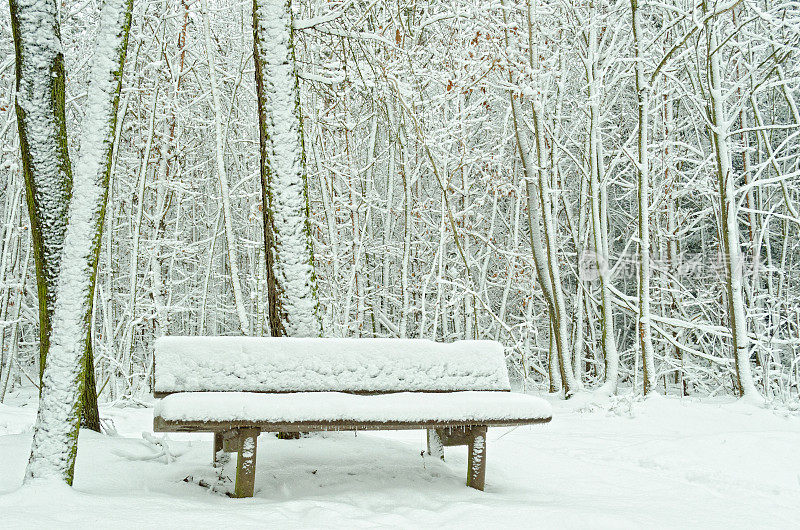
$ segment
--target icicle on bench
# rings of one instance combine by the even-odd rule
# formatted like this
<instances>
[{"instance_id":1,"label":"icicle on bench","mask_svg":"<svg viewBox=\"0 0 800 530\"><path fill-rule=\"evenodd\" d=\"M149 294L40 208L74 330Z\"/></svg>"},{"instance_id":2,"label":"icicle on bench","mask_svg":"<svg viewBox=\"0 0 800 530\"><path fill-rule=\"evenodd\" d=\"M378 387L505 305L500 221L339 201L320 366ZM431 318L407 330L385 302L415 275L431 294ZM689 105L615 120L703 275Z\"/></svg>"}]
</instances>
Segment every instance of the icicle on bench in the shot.
<instances>
[{"instance_id":1,"label":"icicle on bench","mask_svg":"<svg viewBox=\"0 0 800 530\"><path fill-rule=\"evenodd\" d=\"M221 457L220 452L238 452L234 497L251 497L254 491L257 439L260 432L300 432L334 430L371 430L428 429L428 453L444 458L443 446L467 445L469 449L467 485L483 491L486 465L486 433L489 426L513 426L549 422L552 414L548 402L532 396L511 392L501 344L491 341L464 341L446 345L426 340L396 339L327 339L224 337L162 337L155 342L155 397L160 399L155 406L154 430L158 432L214 432L214 463Z\"/></svg>"}]
</instances>

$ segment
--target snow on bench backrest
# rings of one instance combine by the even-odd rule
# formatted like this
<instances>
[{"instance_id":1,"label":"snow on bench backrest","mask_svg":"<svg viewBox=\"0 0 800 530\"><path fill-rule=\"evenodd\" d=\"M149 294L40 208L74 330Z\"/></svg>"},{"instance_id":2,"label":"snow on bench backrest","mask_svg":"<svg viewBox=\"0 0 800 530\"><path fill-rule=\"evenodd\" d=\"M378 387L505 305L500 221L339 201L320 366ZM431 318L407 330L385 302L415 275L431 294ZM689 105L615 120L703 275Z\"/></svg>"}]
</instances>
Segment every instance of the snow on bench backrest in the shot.
<instances>
[{"instance_id":1,"label":"snow on bench backrest","mask_svg":"<svg viewBox=\"0 0 800 530\"><path fill-rule=\"evenodd\" d=\"M407 339L274 338L268 337L172 337L160 337L155 344L155 393L215 391L284 392L340 391L349 392L446 391L508 391L510 387L502 345L493 341L460 341L449 345L428 340Z\"/></svg>"}]
</instances>

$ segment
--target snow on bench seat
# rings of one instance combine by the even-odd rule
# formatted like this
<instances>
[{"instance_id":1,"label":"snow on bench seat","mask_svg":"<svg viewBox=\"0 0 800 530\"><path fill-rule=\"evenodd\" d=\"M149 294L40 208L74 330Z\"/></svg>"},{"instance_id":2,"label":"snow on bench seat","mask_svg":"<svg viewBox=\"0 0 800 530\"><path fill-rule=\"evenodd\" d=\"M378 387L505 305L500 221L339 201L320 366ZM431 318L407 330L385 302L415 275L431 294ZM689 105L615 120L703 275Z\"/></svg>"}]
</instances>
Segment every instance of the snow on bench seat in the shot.
<instances>
[{"instance_id":1,"label":"snow on bench seat","mask_svg":"<svg viewBox=\"0 0 800 530\"><path fill-rule=\"evenodd\" d=\"M441 392L470 390L479 391L509 391L510 387L502 345L493 341L462 341L444 344L422 339L362 339L239 337L189 337L171 336L159 338L155 344L155 392L157 396L177 392L317 392L326 391L359 392L391 392L414 391Z\"/></svg>"},{"instance_id":2,"label":"snow on bench seat","mask_svg":"<svg viewBox=\"0 0 800 530\"><path fill-rule=\"evenodd\" d=\"M418 423L508 425L522 423L532 423L550 418L552 414L550 404L540 398L524 394L494 391L486 392L465 391L448 393L403 392L377 395L361 395L336 392L268 393L235 392L225 393L194 392L169 395L156 403L155 416L166 422L251 422L255 424L309 423L370 424L413 424Z\"/></svg>"}]
</instances>

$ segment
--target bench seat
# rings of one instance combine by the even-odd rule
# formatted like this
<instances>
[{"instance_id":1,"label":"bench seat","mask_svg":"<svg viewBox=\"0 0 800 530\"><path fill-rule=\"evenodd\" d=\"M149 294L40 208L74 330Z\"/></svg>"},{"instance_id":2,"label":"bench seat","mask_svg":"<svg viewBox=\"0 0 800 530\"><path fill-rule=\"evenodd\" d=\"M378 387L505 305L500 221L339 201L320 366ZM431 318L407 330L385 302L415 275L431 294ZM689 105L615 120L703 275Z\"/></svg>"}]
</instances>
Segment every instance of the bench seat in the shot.
<instances>
[{"instance_id":1,"label":"bench seat","mask_svg":"<svg viewBox=\"0 0 800 530\"><path fill-rule=\"evenodd\" d=\"M157 403L155 411L155 425L159 431L195 431L204 427L211 431L238 426L258 426L264 431L307 431L349 429L373 430L386 429L412 429L468 425L507 426L546 422L551 418L551 407L546 401L530 395L497 391L464 391L460 392L403 392L373 395L365 395L334 392L265 393L243 392L194 392L170 394Z\"/></svg>"}]
</instances>

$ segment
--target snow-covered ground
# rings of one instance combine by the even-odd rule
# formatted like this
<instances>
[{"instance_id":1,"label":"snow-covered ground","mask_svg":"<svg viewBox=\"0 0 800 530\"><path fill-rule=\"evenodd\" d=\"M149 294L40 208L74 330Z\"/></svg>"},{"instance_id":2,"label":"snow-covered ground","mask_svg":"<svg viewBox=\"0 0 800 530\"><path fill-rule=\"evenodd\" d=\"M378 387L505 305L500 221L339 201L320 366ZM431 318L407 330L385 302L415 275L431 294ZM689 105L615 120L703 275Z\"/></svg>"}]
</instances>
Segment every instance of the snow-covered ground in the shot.
<instances>
[{"instance_id":1,"label":"snow-covered ground","mask_svg":"<svg viewBox=\"0 0 800 530\"><path fill-rule=\"evenodd\" d=\"M4 528L35 527L225 527L420 527L424 528L468 526L477 528L604 527L800 528L800 413L752 408L734 403L656 398L644 402L618 398L602 405L553 400L554 418L551 424L489 431L486 492L465 488L466 448L446 448L446 463L422 455L424 432L327 433L296 440L279 440L268 434L260 436L255 498L231 499L193 482L220 483L211 465L210 435L169 435L170 462L159 454L151 436L152 408L103 407L100 414L112 420L118 437L81 432L74 488L19 488L30 448L35 409L27 392L0 406L0 525ZM229 464L223 474L233 475Z\"/></svg>"}]
</instances>

